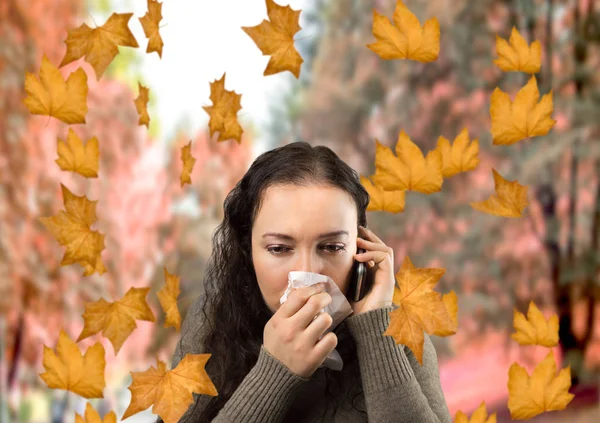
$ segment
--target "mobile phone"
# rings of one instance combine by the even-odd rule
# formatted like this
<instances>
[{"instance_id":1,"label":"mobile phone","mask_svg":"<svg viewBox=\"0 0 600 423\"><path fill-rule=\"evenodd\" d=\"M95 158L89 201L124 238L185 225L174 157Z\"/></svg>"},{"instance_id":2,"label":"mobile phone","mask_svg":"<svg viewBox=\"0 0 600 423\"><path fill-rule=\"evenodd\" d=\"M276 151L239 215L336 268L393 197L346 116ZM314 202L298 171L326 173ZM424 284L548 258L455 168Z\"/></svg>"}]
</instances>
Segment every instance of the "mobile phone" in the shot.
<instances>
[{"instance_id":1,"label":"mobile phone","mask_svg":"<svg viewBox=\"0 0 600 423\"><path fill-rule=\"evenodd\" d=\"M368 290L367 283L366 284L367 277L367 273L366 264L355 260L353 277L354 297L352 301L356 302L361 300L364 296ZM359 248L357 250L358 253L364 253L365 249Z\"/></svg>"}]
</instances>

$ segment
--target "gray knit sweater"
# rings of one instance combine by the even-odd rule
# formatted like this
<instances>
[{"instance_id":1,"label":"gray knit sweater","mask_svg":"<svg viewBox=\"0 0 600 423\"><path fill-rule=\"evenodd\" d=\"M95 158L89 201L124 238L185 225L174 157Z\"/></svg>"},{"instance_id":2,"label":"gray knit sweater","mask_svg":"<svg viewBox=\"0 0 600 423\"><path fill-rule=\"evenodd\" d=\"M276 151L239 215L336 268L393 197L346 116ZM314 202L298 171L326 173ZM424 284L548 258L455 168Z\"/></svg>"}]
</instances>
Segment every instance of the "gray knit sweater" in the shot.
<instances>
[{"instance_id":1,"label":"gray knit sweater","mask_svg":"<svg viewBox=\"0 0 600 423\"><path fill-rule=\"evenodd\" d=\"M436 351L427 333L424 333L425 340L422 367L418 362L410 349L404 345L396 345L392 337L382 335L389 323L389 314L394 308L390 306L348 317L345 321L357 347L357 353L364 395L357 397L359 408L368 411L366 415L353 409L340 408L331 423L453 423L440 384ZM246 376L212 423L318 423L324 406L325 368L320 368L309 378L299 377L268 352L262 345L257 362ZM199 336L204 316L201 310L204 299L202 294L190 307L181 327L181 338L176 347L171 368L175 368L182 358L182 352L196 354L204 353ZM198 401L198 407L205 407L211 396L193 394ZM179 423L186 422L194 407L193 402ZM157 423L162 423L162 419L158 418Z\"/></svg>"}]
</instances>

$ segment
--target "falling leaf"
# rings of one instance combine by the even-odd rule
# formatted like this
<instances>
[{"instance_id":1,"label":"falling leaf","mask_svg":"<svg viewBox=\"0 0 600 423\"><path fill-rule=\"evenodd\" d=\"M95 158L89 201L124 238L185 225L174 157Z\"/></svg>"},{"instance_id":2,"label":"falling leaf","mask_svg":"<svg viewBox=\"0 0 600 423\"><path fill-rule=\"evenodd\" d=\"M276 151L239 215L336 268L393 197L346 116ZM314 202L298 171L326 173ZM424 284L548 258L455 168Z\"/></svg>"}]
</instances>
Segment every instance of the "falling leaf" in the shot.
<instances>
[{"instance_id":1,"label":"falling leaf","mask_svg":"<svg viewBox=\"0 0 600 423\"><path fill-rule=\"evenodd\" d=\"M443 182L442 171L442 159L441 152L436 149L429 152L425 158L417 145L413 143L406 133L402 129L396 145L396 158L389 147L382 145L376 138L376 155L375 160L376 172L371 178L375 184L387 191L410 190L428 194L440 191Z\"/></svg>"},{"instance_id":2,"label":"falling leaf","mask_svg":"<svg viewBox=\"0 0 600 423\"><path fill-rule=\"evenodd\" d=\"M138 81L139 95L135 100L135 104L139 117L138 125L146 125L149 129L149 123L150 119L147 108L147 104L149 100L149 88L142 85Z\"/></svg>"},{"instance_id":3,"label":"falling leaf","mask_svg":"<svg viewBox=\"0 0 600 423\"><path fill-rule=\"evenodd\" d=\"M219 142L234 138L240 144L243 130L237 119L237 113L241 108L241 94L238 94L233 91L225 90L225 72L220 79L210 83L210 88L211 92L210 96L213 106L203 106L203 109L210 115L209 124L210 136L212 137L215 132L219 131L218 143Z\"/></svg>"},{"instance_id":4,"label":"falling leaf","mask_svg":"<svg viewBox=\"0 0 600 423\"><path fill-rule=\"evenodd\" d=\"M422 366L424 336L423 331L440 336L447 336L456 333L456 312L457 308L455 304L450 307L455 311L450 312L446 304L456 303L456 295L451 296L446 300L442 299L441 294L432 290L446 270L442 268L415 268L407 257L400 271L395 275L399 286L395 288L393 303L400 307L390 312L390 323L384 334L392 336L397 344L403 344L409 347Z\"/></svg>"},{"instance_id":5,"label":"falling leaf","mask_svg":"<svg viewBox=\"0 0 600 423\"><path fill-rule=\"evenodd\" d=\"M511 337L521 345L542 345L546 347L553 347L558 345L559 336L558 332L559 328L558 316L555 312L547 321L544 317L533 301L530 301L526 319L523 313L521 313L514 309L514 329L518 332L511 334Z\"/></svg>"},{"instance_id":6,"label":"falling leaf","mask_svg":"<svg viewBox=\"0 0 600 423\"><path fill-rule=\"evenodd\" d=\"M164 268L165 278L165 285L157 294L160 303L166 314L166 318L164 327L175 327L178 333L180 331L181 317L177 303L177 299L180 293L179 282L179 276L169 274L166 268Z\"/></svg>"},{"instance_id":7,"label":"falling leaf","mask_svg":"<svg viewBox=\"0 0 600 423\"><path fill-rule=\"evenodd\" d=\"M527 138L546 135L557 122L550 117L553 111L552 89L548 94L544 95L538 104L539 92L535 76L532 76L526 85L516 95L514 102L511 102L509 95L496 86L491 96L490 104L491 128L494 145L510 145Z\"/></svg>"},{"instance_id":8,"label":"falling leaf","mask_svg":"<svg viewBox=\"0 0 600 423\"><path fill-rule=\"evenodd\" d=\"M110 340L117 355L123 344L137 326L134 320L142 320L155 322L155 317L147 303L145 297L151 288L137 288L131 287L120 301L108 302L101 298L94 302L88 302L85 306L85 311L83 315L84 323L84 327L76 342L78 342L99 332L104 336Z\"/></svg>"},{"instance_id":9,"label":"falling leaf","mask_svg":"<svg viewBox=\"0 0 600 423\"><path fill-rule=\"evenodd\" d=\"M496 413L494 413L488 417L485 401L482 401L479 407L475 410L471 416L471 419L468 418L466 414L459 410L455 416L454 423L496 423Z\"/></svg>"},{"instance_id":10,"label":"falling leaf","mask_svg":"<svg viewBox=\"0 0 600 423\"><path fill-rule=\"evenodd\" d=\"M192 393L214 396L218 395L216 388L205 370L205 365L212 354L188 354L184 356L175 369L167 371L165 362L158 360L157 368L151 367L143 372L130 372L132 376L132 383L128 388L131 392L131 401L120 420L124 420L130 416L146 409L152 405L152 413L159 415L165 423L178 423L180 418L194 401Z\"/></svg>"},{"instance_id":11,"label":"falling leaf","mask_svg":"<svg viewBox=\"0 0 600 423\"><path fill-rule=\"evenodd\" d=\"M252 27L241 27L251 38L264 55L269 55L271 56L263 75L266 76L289 70L296 78L299 78L300 68L303 60L294 45L294 36L301 28L299 24L299 16L302 10L294 10L289 5L284 7L279 5L272 0L266 0L267 14L269 16L270 22L264 19L260 24Z\"/></svg>"},{"instance_id":12,"label":"falling leaf","mask_svg":"<svg viewBox=\"0 0 600 423\"><path fill-rule=\"evenodd\" d=\"M191 151L191 139L188 144L182 147L181 152L181 158L183 166L182 171L180 178L181 188L186 183L191 185L191 173L193 169L196 159L192 156Z\"/></svg>"},{"instance_id":13,"label":"falling leaf","mask_svg":"<svg viewBox=\"0 0 600 423\"><path fill-rule=\"evenodd\" d=\"M437 60L440 48L440 28L438 20L434 17L426 21L423 27L415 15L406 7L402 1L397 0L393 16L394 25L383 15L373 9L373 16L372 33L378 41L365 45L385 60L400 59L410 59L422 62L431 62Z\"/></svg>"},{"instance_id":14,"label":"falling leaf","mask_svg":"<svg viewBox=\"0 0 600 423\"><path fill-rule=\"evenodd\" d=\"M500 69L506 72L513 71L520 71L531 74L539 72L541 67L541 43L537 40L533 41L529 47L526 41L521 35L517 28L513 26L510 37L509 42L502 38L496 35L496 48L499 58L493 61Z\"/></svg>"},{"instance_id":15,"label":"falling leaf","mask_svg":"<svg viewBox=\"0 0 600 423\"><path fill-rule=\"evenodd\" d=\"M79 68L64 80L60 72L48 59L44 53L40 70L40 79L38 80L33 73L26 72L25 79L25 90L28 95L22 101L33 115L43 115L52 116L68 124L86 123L85 118L88 111L87 102L88 87L87 82L87 76L84 70Z\"/></svg>"},{"instance_id":16,"label":"falling leaf","mask_svg":"<svg viewBox=\"0 0 600 423\"><path fill-rule=\"evenodd\" d=\"M148 10L144 16L140 18L138 18L143 28L145 35L149 40L146 53L157 52L160 58L162 58L162 49L164 45L163 41L159 33L159 24L162 19L162 15L161 11L162 7L162 3L160 3L156 0L148 0L147 3Z\"/></svg>"},{"instance_id":17,"label":"falling leaf","mask_svg":"<svg viewBox=\"0 0 600 423\"><path fill-rule=\"evenodd\" d=\"M89 402L86 404L85 415L85 419L77 413L75 415L75 423L116 423L116 414L112 410L105 414L103 419L101 419L99 414L92 406Z\"/></svg>"},{"instance_id":18,"label":"falling leaf","mask_svg":"<svg viewBox=\"0 0 600 423\"><path fill-rule=\"evenodd\" d=\"M536 366L531 377L527 373L526 369L514 362L509 369L508 376L508 386L509 396L507 405L510 411L511 419L523 420L531 418L546 411L553 411L564 410L570 401L574 398L573 394L568 393L571 383L571 375L570 366L561 370L556 377L556 365L552 350L550 350L543 361Z\"/></svg>"},{"instance_id":19,"label":"falling leaf","mask_svg":"<svg viewBox=\"0 0 600 423\"><path fill-rule=\"evenodd\" d=\"M139 47L137 41L128 27L128 23L133 13L112 13L104 25L93 29L83 23L80 27L68 30L68 35L65 41L67 48L65 55L60 63L59 67L66 65L84 56L86 61L91 64L95 71L98 80L112 61L119 52L118 45L137 48Z\"/></svg>"},{"instance_id":20,"label":"falling leaf","mask_svg":"<svg viewBox=\"0 0 600 423\"><path fill-rule=\"evenodd\" d=\"M97 138L93 137L87 141L84 147L82 141L73 130L72 128L69 128L66 142L58 138L57 141L57 152L60 159L54 160L60 168L65 171L72 171L78 173L83 176L89 178L97 178L99 166L99 147Z\"/></svg>"},{"instance_id":21,"label":"falling leaf","mask_svg":"<svg viewBox=\"0 0 600 423\"><path fill-rule=\"evenodd\" d=\"M370 201L367 208L367 211L386 211L392 213L399 213L404 211L405 205L405 190L387 191L384 190L380 187L374 184L367 178L363 176L360 176L360 182L368 192L370 196Z\"/></svg>"},{"instance_id":22,"label":"falling leaf","mask_svg":"<svg viewBox=\"0 0 600 423\"><path fill-rule=\"evenodd\" d=\"M453 291L442 295L442 300L447 312L451 319L451 323L450 325L446 319L439 319L439 315L433 315L433 319L437 319L434 328L435 328L431 334L444 337L455 334L458 326L458 301L456 293ZM416 269L409 257L406 256L402 266L401 270L412 269ZM443 316L442 312L441 316Z\"/></svg>"},{"instance_id":23,"label":"falling leaf","mask_svg":"<svg viewBox=\"0 0 600 423\"><path fill-rule=\"evenodd\" d=\"M66 211L60 211L58 215L49 217L40 217L39 219L54 236L61 245L66 247L66 251L60 265L65 266L76 263L86 267L86 276L97 271L101 276L106 270L101 261L101 254L104 247L104 241L105 235L96 231L92 231L90 227L97 221L96 212L97 201L91 201L85 196L77 196L72 193L61 183L64 207Z\"/></svg>"},{"instance_id":24,"label":"falling leaf","mask_svg":"<svg viewBox=\"0 0 600 423\"><path fill-rule=\"evenodd\" d=\"M505 179L494 169L492 169L495 185L495 194L492 194L489 198L484 201L478 202L471 202L470 205L475 209L487 213L499 216L508 217L522 217L522 212L528 204L527 195L528 187L519 184L517 180L511 181Z\"/></svg>"},{"instance_id":25,"label":"falling leaf","mask_svg":"<svg viewBox=\"0 0 600 423\"><path fill-rule=\"evenodd\" d=\"M475 169L478 165L480 161L478 157L479 147L478 140L474 139L470 144L468 131L465 127L456 138L451 146L449 140L442 136L438 138L436 149L439 150L442 156L442 177L447 178L453 176L459 173Z\"/></svg>"},{"instance_id":26,"label":"falling leaf","mask_svg":"<svg viewBox=\"0 0 600 423\"><path fill-rule=\"evenodd\" d=\"M70 391L86 398L103 398L103 390L106 385L104 374L105 370L105 350L101 343L96 343L92 346L82 355L76 343L71 340L65 331L61 329L57 346L57 354L53 350L44 345L43 358L43 365L47 372L39 374L50 389L62 389Z\"/></svg>"}]
</instances>

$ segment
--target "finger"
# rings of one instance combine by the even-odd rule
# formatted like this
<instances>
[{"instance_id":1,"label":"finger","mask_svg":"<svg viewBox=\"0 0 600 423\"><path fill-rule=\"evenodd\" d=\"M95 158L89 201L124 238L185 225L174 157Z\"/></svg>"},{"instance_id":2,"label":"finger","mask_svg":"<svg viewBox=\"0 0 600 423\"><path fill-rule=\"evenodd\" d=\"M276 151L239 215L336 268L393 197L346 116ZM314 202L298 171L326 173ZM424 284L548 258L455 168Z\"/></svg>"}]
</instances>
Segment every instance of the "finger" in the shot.
<instances>
[{"instance_id":1,"label":"finger","mask_svg":"<svg viewBox=\"0 0 600 423\"><path fill-rule=\"evenodd\" d=\"M376 263L380 263L388 257L391 259L391 258L387 252L377 251L375 251L371 250L373 251L368 251L364 253L358 253L354 256L357 261L364 262L372 260Z\"/></svg>"},{"instance_id":2,"label":"finger","mask_svg":"<svg viewBox=\"0 0 600 423\"><path fill-rule=\"evenodd\" d=\"M322 310L331 303L333 299L329 293L325 292L321 292L310 297L307 301L290 319L295 327L303 330L310 326L312 321L324 312ZM317 335L317 336L322 334L322 332Z\"/></svg>"},{"instance_id":3,"label":"finger","mask_svg":"<svg viewBox=\"0 0 600 423\"><path fill-rule=\"evenodd\" d=\"M284 318L288 318L296 314L306 303L310 298L310 297L319 293L324 292L324 284L321 283L310 286L306 286L293 290L288 296L287 300L279 307L278 313Z\"/></svg>"},{"instance_id":4,"label":"finger","mask_svg":"<svg viewBox=\"0 0 600 423\"><path fill-rule=\"evenodd\" d=\"M375 250L384 251L388 248L385 244L374 242L372 242L360 237L357 237L357 245L359 248L363 248L369 250Z\"/></svg>"},{"instance_id":5,"label":"finger","mask_svg":"<svg viewBox=\"0 0 600 423\"><path fill-rule=\"evenodd\" d=\"M362 226L359 226L359 227L361 231L365 236L365 238L367 238L376 242L378 242L384 244L382 240L378 237L369 229Z\"/></svg>"}]
</instances>

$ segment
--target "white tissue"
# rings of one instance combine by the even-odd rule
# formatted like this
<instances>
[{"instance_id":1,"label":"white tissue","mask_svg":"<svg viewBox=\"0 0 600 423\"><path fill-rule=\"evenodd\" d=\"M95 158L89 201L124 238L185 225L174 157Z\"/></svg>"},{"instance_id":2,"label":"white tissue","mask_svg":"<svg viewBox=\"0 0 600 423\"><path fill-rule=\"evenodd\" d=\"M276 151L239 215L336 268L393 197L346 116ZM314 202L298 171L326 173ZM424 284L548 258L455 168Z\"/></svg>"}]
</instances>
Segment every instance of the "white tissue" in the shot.
<instances>
[{"instance_id":1,"label":"white tissue","mask_svg":"<svg viewBox=\"0 0 600 423\"><path fill-rule=\"evenodd\" d=\"M328 276L316 273L300 271L291 271L288 275L288 287L280 299L280 304L284 303L293 289L325 282L325 291L329 293L332 298L332 302L322 309L321 313L326 312L332 316L333 321L330 326L319 339L336 328L346 317L353 313L352 308L346 297L340 290L333 280ZM339 353L334 349L326 358L321 367L325 366L333 370L342 370L343 366L343 361Z\"/></svg>"}]
</instances>

